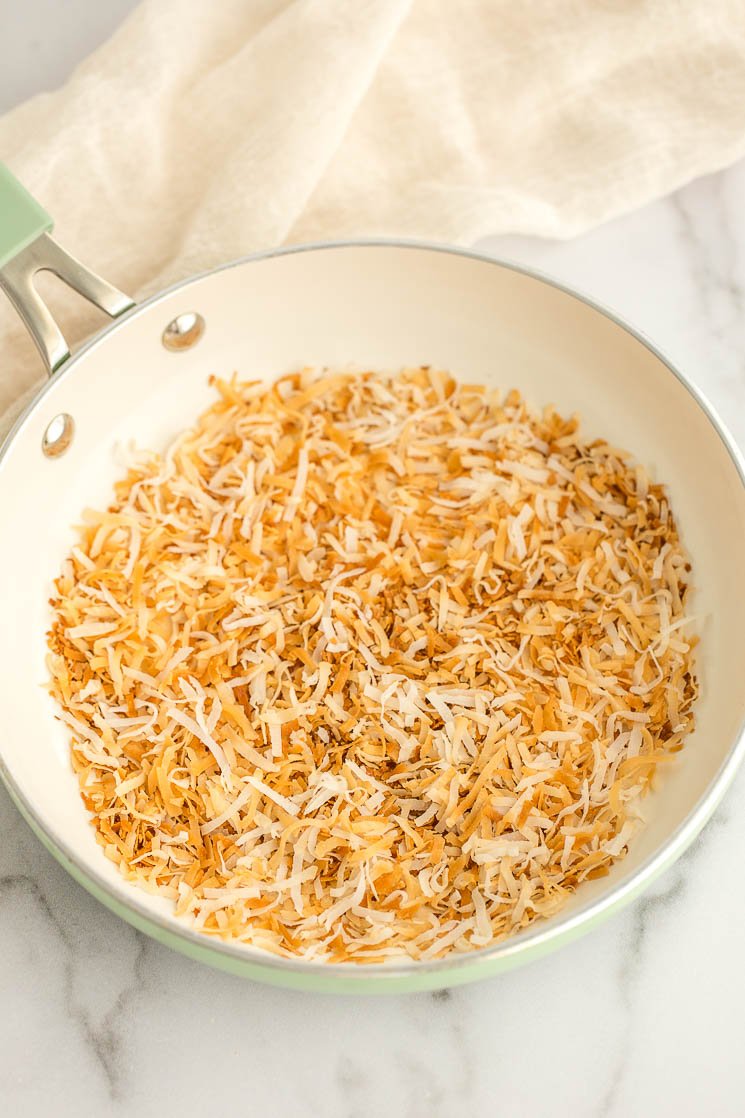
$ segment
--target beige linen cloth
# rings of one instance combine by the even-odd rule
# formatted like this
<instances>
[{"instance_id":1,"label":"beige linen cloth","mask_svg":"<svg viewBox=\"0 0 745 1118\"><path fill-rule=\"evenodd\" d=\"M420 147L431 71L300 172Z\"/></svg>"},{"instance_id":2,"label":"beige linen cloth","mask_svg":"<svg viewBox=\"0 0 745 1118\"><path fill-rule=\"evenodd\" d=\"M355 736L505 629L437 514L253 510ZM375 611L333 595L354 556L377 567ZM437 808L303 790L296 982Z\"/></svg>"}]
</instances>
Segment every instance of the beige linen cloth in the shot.
<instances>
[{"instance_id":1,"label":"beige linen cloth","mask_svg":"<svg viewBox=\"0 0 745 1118\"><path fill-rule=\"evenodd\" d=\"M501 231L566 238L745 155L745 9L741 0L166 0L145 0L107 43L83 63L60 91L35 97L0 119L0 156L55 218L60 243L135 297L227 259L283 243L365 235L387 235L466 243ZM41 376L40 362L8 303L0 294L0 409L17 410L21 397ZM75 343L102 323L99 315L44 277L41 282L69 340Z\"/></svg>"}]
</instances>

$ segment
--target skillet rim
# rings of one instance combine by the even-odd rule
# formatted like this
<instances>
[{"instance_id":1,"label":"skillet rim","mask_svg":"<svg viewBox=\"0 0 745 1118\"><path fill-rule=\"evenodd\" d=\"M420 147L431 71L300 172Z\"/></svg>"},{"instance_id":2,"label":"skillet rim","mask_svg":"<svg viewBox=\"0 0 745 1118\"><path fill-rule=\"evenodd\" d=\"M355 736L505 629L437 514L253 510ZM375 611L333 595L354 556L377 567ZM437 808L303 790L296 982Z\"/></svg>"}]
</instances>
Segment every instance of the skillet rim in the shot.
<instances>
[{"instance_id":1,"label":"skillet rim","mask_svg":"<svg viewBox=\"0 0 745 1118\"><path fill-rule=\"evenodd\" d=\"M222 962L282 974L341 983L354 979L358 987L443 974L446 984L469 980L468 971L494 966L494 972L544 953L590 927L629 902L684 852L710 817L745 758L745 715L728 751L712 780L685 819L672 831L664 842L623 882L567 916L556 915L548 925L539 921L520 932L489 946L432 960L361 964L352 962L330 963L281 957L250 945L233 943L201 933L172 915L160 916L138 901L136 885L128 892L124 878L116 887L80 858L42 817L16 783L5 762L0 744L0 777L15 804L49 850L75 869L74 876L116 911L121 906L168 938L174 937L190 947L220 957ZM180 280L134 306L88 340L42 387L19 415L0 446L0 486L4 461L24 432L25 427L52 387L71 374L80 360L106 342L107 338L172 294L224 271L279 257L330 250L370 248L414 250L454 256L502 268L558 290L605 317L645 347L688 392L710 422L733 463L741 484L745 489L745 457L710 401L645 335L607 307L577 289L536 269L473 250L442 243L393 238L363 238L322 241L281 247L241 257Z\"/></svg>"}]
</instances>

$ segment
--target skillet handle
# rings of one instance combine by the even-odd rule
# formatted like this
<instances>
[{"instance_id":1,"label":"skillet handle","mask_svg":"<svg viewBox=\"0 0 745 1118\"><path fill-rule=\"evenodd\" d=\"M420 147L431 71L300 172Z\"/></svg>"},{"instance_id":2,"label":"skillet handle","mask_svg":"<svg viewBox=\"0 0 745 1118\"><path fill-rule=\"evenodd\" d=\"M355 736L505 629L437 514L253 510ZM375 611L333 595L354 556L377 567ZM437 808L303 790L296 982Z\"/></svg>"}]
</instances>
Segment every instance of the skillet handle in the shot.
<instances>
[{"instance_id":1,"label":"skillet handle","mask_svg":"<svg viewBox=\"0 0 745 1118\"><path fill-rule=\"evenodd\" d=\"M0 284L22 318L40 352L49 374L53 374L70 357L70 350L52 315L34 287L33 278L41 270L50 270L75 290L112 317L117 317L135 305L131 298L102 279L65 251L49 234L54 224L46 211L38 204L4 165L0 162Z\"/></svg>"}]
</instances>

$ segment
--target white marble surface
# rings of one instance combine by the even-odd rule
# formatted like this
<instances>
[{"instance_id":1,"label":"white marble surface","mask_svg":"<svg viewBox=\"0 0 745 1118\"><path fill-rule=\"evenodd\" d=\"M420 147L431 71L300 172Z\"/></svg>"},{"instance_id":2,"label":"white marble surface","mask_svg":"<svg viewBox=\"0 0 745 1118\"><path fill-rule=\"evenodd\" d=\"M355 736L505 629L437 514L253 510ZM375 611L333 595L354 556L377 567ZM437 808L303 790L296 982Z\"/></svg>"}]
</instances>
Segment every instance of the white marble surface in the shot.
<instances>
[{"instance_id":1,"label":"white marble surface","mask_svg":"<svg viewBox=\"0 0 745 1118\"><path fill-rule=\"evenodd\" d=\"M157 945L117 920L68 878L41 846L0 789L0 1115L140 1116L224 1114L353 1118L384 1114L404 1118L497 1114L515 1118L741 1115L745 1112L745 1062L742 1056L743 963L745 814L737 809L745 790L744 771L694 847L644 898L575 945L508 975L448 993L387 998L325 997L272 990L208 970ZM499 256L532 264L594 295L640 327L704 389L745 446L745 162L565 245L502 237L485 245ZM73 46L83 53L117 20L111 15L86 24ZM3 108L32 92L16 59L20 81L0 86ZM81 17L95 5L78 2L57 6ZM26 44L30 24L15 14L16 33ZM30 9L53 11L53 4L31 3ZM55 80L75 58L72 48Z\"/></svg>"}]
</instances>

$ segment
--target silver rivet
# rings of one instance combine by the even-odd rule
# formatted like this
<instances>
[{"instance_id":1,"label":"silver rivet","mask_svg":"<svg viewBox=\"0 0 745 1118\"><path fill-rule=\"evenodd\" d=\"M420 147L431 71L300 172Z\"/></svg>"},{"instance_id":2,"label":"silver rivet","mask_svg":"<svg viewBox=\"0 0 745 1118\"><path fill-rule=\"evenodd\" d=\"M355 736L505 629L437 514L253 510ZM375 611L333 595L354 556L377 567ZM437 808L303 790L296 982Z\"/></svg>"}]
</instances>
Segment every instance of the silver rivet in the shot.
<instances>
[{"instance_id":1,"label":"silver rivet","mask_svg":"<svg viewBox=\"0 0 745 1118\"><path fill-rule=\"evenodd\" d=\"M75 424L72 416L66 413L60 413L51 420L44 433L42 440L42 448L44 455L50 458L56 458L65 453L71 444L75 433Z\"/></svg>"},{"instance_id":2,"label":"silver rivet","mask_svg":"<svg viewBox=\"0 0 745 1118\"><path fill-rule=\"evenodd\" d=\"M190 348L202 337L205 329L205 321L199 313L193 312L185 312L173 319L166 327L162 335L162 344L171 351L178 351Z\"/></svg>"}]
</instances>

